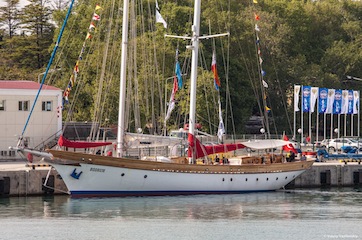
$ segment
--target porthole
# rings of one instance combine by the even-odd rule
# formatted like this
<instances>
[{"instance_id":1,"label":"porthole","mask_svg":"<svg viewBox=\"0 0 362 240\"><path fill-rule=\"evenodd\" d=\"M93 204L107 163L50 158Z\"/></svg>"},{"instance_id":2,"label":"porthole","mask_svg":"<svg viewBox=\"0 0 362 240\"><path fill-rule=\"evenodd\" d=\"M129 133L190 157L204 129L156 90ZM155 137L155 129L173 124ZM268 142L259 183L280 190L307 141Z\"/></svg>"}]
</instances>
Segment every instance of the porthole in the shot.
<instances>
[{"instance_id":1,"label":"porthole","mask_svg":"<svg viewBox=\"0 0 362 240\"><path fill-rule=\"evenodd\" d=\"M246 181L248 181L247 177L245 180Z\"/></svg>"},{"instance_id":2,"label":"porthole","mask_svg":"<svg viewBox=\"0 0 362 240\"><path fill-rule=\"evenodd\" d=\"M278 177L275 179L278 180Z\"/></svg>"},{"instance_id":3,"label":"porthole","mask_svg":"<svg viewBox=\"0 0 362 240\"><path fill-rule=\"evenodd\" d=\"M265 179L268 181L269 179L270 178Z\"/></svg>"},{"instance_id":4,"label":"porthole","mask_svg":"<svg viewBox=\"0 0 362 240\"><path fill-rule=\"evenodd\" d=\"M144 175L144 178L147 178L147 175Z\"/></svg>"},{"instance_id":5,"label":"porthole","mask_svg":"<svg viewBox=\"0 0 362 240\"><path fill-rule=\"evenodd\" d=\"M287 176L284 178L287 179Z\"/></svg>"},{"instance_id":6,"label":"porthole","mask_svg":"<svg viewBox=\"0 0 362 240\"><path fill-rule=\"evenodd\" d=\"M260 179L256 178L256 182L257 181Z\"/></svg>"},{"instance_id":7,"label":"porthole","mask_svg":"<svg viewBox=\"0 0 362 240\"><path fill-rule=\"evenodd\" d=\"M223 181L225 181L224 177L222 180Z\"/></svg>"},{"instance_id":8,"label":"porthole","mask_svg":"<svg viewBox=\"0 0 362 240\"><path fill-rule=\"evenodd\" d=\"M233 178L231 178L230 181L233 181Z\"/></svg>"},{"instance_id":9,"label":"porthole","mask_svg":"<svg viewBox=\"0 0 362 240\"><path fill-rule=\"evenodd\" d=\"M122 178L125 174L123 173L121 174Z\"/></svg>"}]
</instances>

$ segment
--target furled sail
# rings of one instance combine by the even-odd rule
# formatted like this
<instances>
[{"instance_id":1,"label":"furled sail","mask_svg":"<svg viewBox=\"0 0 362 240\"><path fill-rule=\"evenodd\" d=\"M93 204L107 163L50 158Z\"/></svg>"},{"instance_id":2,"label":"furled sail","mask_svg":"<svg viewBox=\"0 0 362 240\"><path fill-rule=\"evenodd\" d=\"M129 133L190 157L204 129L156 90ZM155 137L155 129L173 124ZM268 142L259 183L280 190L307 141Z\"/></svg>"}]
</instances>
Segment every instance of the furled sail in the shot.
<instances>
[{"instance_id":1,"label":"furled sail","mask_svg":"<svg viewBox=\"0 0 362 240\"><path fill-rule=\"evenodd\" d=\"M103 146L110 145L113 143L111 142L95 142L77 141L71 141L67 139L62 135L61 135L58 141L58 144L60 147L65 146L63 147L80 148L93 148Z\"/></svg>"}]
</instances>

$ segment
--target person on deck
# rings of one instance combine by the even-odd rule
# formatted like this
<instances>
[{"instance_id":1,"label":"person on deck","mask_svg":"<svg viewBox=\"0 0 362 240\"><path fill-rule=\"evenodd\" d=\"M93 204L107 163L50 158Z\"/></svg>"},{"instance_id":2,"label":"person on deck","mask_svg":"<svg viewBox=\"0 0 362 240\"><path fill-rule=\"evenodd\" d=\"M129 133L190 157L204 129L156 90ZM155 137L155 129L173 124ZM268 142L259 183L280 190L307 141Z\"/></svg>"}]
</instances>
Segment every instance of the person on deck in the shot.
<instances>
[{"instance_id":1,"label":"person on deck","mask_svg":"<svg viewBox=\"0 0 362 240\"><path fill-rule=\"evenodd\" d=\"M295 160L295 153L292 151L290 151L290 155L291 153L289 161L292 162Z\"/></svg>"},{"instance_id":2,"label":"person on deck","mask_svg":"<svg viewBox=\"0 0 362 240\"><path fill-rule=\"evenodd\" d=\"M216 155L216 156L214 160L215 163L219 163L219 159L220 160L217 154Z\"/></svg>"}]
</instances>

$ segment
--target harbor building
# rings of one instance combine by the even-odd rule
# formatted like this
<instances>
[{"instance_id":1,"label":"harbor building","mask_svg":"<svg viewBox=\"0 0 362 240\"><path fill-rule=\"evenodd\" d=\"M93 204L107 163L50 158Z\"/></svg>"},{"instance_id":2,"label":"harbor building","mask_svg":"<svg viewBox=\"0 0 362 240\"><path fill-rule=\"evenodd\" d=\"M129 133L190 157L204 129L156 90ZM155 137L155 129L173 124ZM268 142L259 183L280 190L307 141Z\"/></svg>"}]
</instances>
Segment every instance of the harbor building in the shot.
<instances>
[{"instance_id":1,"label":"harbor building","mask_svg":"<svg viewBox=\"0 0 362 240\"><path fill-rule=\"evenodd\" d=\"M40 86L39 83L31 81L16 81L0 80L0 159L8 159L17 158L15 150L9 150L9 146L16 146L18 140L22 133L37 94ZM32 115L28 122L27 127L23 135L24 144L31 148L37 148L44 147L50 139L60 133L62 128L62 90L53 86L43 85L42 90L34 107Z\"/></svg>"}]
</instances>

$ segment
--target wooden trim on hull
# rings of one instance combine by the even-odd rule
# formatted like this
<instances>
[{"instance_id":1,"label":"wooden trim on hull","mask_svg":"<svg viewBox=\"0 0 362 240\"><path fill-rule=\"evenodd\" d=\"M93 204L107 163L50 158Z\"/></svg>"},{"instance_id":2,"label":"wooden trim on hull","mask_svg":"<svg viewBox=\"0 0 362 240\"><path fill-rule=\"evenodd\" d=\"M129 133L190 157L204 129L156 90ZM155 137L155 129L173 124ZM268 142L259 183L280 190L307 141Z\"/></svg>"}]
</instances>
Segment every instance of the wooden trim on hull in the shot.
<instances>
[{"instance_id":1,"label":"wooden trim on hull","mask_svg":"<svg viewBox=\"0 0 362 240\"><path fill-rule=\"evenodd\" d=\"M280 172L286 172L300 170L305 170L310 168L314 162L314 160L301 161L281 163L255 164L229 165L203 165L191 164L169 163L123 158L118 158L114 157L81 153L53 150L47 150L52 154L54 159L49 161L50 165L53 160L58 164L71 165L78 165L83 163L108 166L116 167L120 167L132 169L137 169L159 171L177 172L198 173L228 173L226 174L235 173L257 173Z\"/></svg>"}]
</instances>

